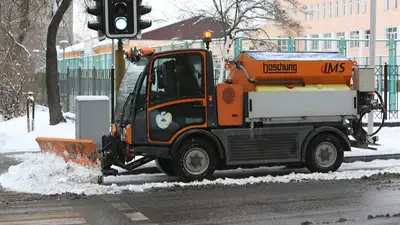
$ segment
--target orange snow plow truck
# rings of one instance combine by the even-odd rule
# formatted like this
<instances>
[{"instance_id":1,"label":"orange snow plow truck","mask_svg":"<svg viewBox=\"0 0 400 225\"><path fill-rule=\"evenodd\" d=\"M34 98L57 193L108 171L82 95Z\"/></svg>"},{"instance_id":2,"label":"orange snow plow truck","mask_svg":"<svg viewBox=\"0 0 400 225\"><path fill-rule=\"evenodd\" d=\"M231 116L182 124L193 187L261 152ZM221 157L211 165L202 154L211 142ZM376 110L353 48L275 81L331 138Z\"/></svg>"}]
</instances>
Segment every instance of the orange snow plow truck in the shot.
<instances>
[{"instance_id":1,"label":"orange snow plow truck","mask_svg":"<svg viewBox=\"0 0 400 225\"><path fill-rule=\"evenodd\" d=\"M351 147L374 149L371 145L378 145L376 133L369 133L362 127L362 119L364 115L375 110L384 110L381 96L375 90L375 72L373 68L358 68L355 62L337 53L327 52L282 52L244 51L232 61L227 61L224 68L225 73L221 82L216 82L218 69L214 68L212 53L207 49L182 49L162 52L130 50L126 55L133 62L146 60L146 66L138 78L132 91L127 98L118 121L111 125L110 133L102 137L102 149L95 149L92 140L71 140L40 137L36 139L43 152L54 152L68 160L91 166L100 167L104 176L122 175L112 165L131 171L154 160L167 175L179 177L187 181L204 179L209 177L217 170L236 168L281 165L306 167L313 172L324 172L335 171L341 166L344 156L344 151L351 151Z\"/></svg>"}]
</instances>

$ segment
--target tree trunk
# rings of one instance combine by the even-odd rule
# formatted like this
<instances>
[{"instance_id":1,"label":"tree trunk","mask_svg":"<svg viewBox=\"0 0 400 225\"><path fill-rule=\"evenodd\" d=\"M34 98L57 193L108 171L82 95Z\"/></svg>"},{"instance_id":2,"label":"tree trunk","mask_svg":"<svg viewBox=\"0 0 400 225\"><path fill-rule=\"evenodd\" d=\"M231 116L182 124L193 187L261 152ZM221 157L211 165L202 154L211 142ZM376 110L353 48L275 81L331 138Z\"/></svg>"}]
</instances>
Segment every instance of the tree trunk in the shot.
<instances>
[{"instance_id":1,"label":"tree trunk","mask_svg":"<svg viewBox=\"0 0 400 225\"><path fill-rule=\"evenodd\" d=\"M50 121L50 125L54 125L58 124L62 122L66 122L65 118L63 117L61 105L60 101L59 80L58 64L57 55L56 44L57 38L57 34L60 23L65 13L68 9L71 4L72 0L63 0L53 16L48 28L47 36L46 63L46 86L47 90L48 102Z\"/></svg>"}]
</instances>

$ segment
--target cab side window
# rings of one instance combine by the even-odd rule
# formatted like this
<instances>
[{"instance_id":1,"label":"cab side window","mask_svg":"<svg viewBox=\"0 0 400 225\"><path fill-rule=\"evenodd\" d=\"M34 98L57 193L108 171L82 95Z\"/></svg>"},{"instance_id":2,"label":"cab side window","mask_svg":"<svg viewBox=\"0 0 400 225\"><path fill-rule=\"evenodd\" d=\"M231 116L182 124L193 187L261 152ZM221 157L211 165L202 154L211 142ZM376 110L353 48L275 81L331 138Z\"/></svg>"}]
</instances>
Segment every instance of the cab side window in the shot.
<instances>
[{"instance_id":1,"label":"cab side window","mask_svg":"<svg viewBox=\"0 0 400 225\"><path fill-rule=\"evenodd\" d=\"M152 72L150 100L151 105L157 104L178 99L191 98L200 98L204 97L204 61L203 56L199 53L179 53L177 54L173 54L155 59L152 66Z\"/></svg>"}]
</instances>

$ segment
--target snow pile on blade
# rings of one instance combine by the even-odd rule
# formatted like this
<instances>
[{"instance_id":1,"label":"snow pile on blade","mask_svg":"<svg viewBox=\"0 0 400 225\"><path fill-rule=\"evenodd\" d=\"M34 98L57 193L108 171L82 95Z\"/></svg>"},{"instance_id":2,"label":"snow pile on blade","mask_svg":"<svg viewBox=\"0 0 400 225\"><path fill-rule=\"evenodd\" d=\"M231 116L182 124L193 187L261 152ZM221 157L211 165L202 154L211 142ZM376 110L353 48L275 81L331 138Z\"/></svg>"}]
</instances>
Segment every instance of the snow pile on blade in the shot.
<instances>
[{"instance_id":1,"label":"snow pile on blade","mask_svg":"<svg viewBox=\"0 0 400 225\"><path fill-rule=\"evenodd\" d=\"M85 191L84 186L89 184L96 183L98 178L101 174L100 170L90 167L80 166L74 163L67 162L62 158L53 154L43 153L45 154L27 153L22 155L16 155L17 159L23 160L20 164L10 167L6 173L0 175L0 184L5 188L14 190L19 192L56 194L57 193L64 192L81 193Z\"/></svg>"}]
</instances>

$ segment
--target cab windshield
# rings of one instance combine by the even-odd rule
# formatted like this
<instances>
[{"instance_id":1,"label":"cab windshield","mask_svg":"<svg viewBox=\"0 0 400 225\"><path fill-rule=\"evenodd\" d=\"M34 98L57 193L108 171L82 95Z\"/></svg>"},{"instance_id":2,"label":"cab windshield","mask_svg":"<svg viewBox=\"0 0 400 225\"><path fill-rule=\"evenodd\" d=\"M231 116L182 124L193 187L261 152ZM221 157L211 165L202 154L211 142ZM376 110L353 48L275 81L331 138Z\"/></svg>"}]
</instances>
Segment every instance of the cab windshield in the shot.
<instances>
[{"instance_id":1,"label":"cab windshield","mask_svg":"<svg viewBox=\"0 0 400 225\"><path fill-rule=\"evenodd\" d=\"M133 63L129 61L126 61L126 71L125 73L118 92L118 96L116 97L115 116L116 122L119 122L121 118L120 118L122 113L123 107L130 93L132 93L134 89L137 85L137 81L139 76L143 71L148 61L144 56L139 62ZM126 107L129 108L129 106Z\"/></svg>"}]
</instances>

